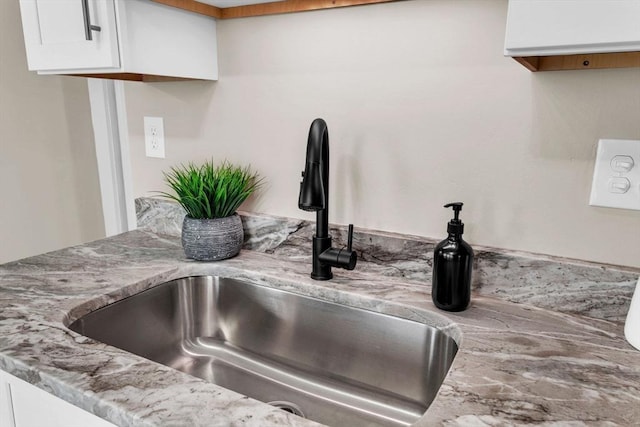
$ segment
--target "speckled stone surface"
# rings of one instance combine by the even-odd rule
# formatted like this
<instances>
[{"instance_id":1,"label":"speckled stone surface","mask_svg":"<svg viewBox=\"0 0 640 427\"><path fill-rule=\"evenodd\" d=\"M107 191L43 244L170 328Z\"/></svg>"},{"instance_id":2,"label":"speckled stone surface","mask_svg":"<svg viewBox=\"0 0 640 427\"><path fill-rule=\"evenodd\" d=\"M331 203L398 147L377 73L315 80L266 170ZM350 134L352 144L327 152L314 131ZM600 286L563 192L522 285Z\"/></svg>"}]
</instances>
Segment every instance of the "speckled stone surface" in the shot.
<instances>
[{"instance_id":1,"label":"speckled stone surface","mask_svg":"<svg viewBox=\"0 0 640 427\"><path fill-rule=\"evenodd\" d=\"M624 321L631 301L640 270L518 252L474 246L475 258L473 277L474 295L495 296L509 301L607 320ZM360 270L364 267L367 271L381 276L399 278L414 283L430 286L432 270L433 250L438 241L425 238L364 230L356 228L354 235L354 247L358 252ZM309 248L315 225L303 220L242 213L245 232L245 248L274 254L294 260L303 259L309 255ZM153 198L136 199L139 227L159 233L179 236L184 212L180 206L175 203ZM334 246L346 245L346 229L332 227L331 232L334 239Z\"/></svg>"},{"instance_id":2,"label":"speckled stone surface","mask_svg":"<svg viewBox=\"0 0 640 427\"><path fill-rule=\"evenodd\" d=\"M521 304L482 295L489 282L475 288L470 309L459 314L437 311L430 300L428 279L397 274L404 262L387 247L377 253L377 262L366 259L352 271L334 270L335 279L323 283L309 279L310 249L305 251L303 227L284 219L283 228L261 219L246 219L246 223L259 230L261 222L276 231L270 244L255 234L245 244L262 250L242 250L238 257L218 262L196 262L185 259L177 233L154 232L152 226L106 239L6 264L0 267L0 368L120 426L310 426L318 424L150 361L80 336L64 326L90 311L174 278L197 274L213 274L239 278L327 300L429 323L449 333L461 347L435 401L416 426L499 426L529 424L548 425L636 425L640 419L640 353L625 342L619 319L599 319ZM540 289L548 290L547 277L532 270L537 265L532 258L525 275L506 253L492 264L507 282L510 277L521 276ZM556 277L564 277L568 287L573 286L574 268L597 269L588 264L572 263ZM605 267L597 280L619 283L619 275L635 273L613 270L611 280ZM425 242L410 240L397 240L423 249Z\"/></svg>"}]
</instances>

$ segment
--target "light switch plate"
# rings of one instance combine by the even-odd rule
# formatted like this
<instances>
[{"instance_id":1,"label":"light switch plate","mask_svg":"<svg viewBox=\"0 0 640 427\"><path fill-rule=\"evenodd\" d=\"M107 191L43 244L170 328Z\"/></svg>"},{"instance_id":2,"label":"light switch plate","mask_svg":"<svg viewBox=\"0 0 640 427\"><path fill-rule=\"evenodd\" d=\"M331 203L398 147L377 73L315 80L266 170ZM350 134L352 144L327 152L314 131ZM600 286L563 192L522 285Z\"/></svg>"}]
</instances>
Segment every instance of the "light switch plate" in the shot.
<instances>
[{"instance_id":1,"label":"light switch plate","mask_svg":"<svg viewBox=\"0 0 640 427\"><path fill-rule=\"evenodd\" d=\"M598 142L597 156L595 164L589 205L596 206L640 210L640 140L624 140L602 139Z\"/></svg>"},{"instance_id":2,"label":"light switch plate","mask_svg":"<svg viewBox=\"0 0 640 427\"><path fill-rule=\"evenodd\" d=\"M165 158L165 144L164 135L163 118L159 117L144 117L145 150L147 157L161 158Z\"/></svg>"}]
</instances>

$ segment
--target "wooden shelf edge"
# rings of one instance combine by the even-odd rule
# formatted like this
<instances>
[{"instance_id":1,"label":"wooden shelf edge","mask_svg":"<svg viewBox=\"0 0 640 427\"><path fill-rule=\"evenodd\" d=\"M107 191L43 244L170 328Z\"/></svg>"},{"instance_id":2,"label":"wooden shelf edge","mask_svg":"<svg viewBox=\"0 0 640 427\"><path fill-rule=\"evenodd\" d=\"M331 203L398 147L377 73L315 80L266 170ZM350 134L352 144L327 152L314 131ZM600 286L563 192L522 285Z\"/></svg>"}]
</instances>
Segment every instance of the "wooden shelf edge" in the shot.
<instances>
[{"instance_id":1,"label":"wooden shelf edge","mask_svg":"<svg viewBox=\"0 0 640 427\"><path fill-rule=\"evenodd\" d=\"M251 5L222 8L222 19L228 19L290 13L335 8L355 6L391 2L399 0L286 0L270 3L266 3Z\"/></svg>"},{"instance_id":2,"label":"wooden shelf edge","mask_svg":"<svg viewBox=\"0 0 640 427\"><path fill-rule=\"evenodd\" d=\"M540 71L553 71L570 70L593 69L624 68L633 68L640 67L640 52L616 52L612 53L583 54L569 55L545 56L514 57L512 58L531 71L535 72Z\"/></svg>"},{"instance_id":3,"label":"wooden shelf edge","mask_svg":"<svg viewBox=\"0 0 640 427\"><path fill-rule=\"evenodd\" d=\"M97 78L106 79L145 82L159 82L182 81L206 81L201 79L177 77L156 75L133 73L98 73L94 74L65 74L66 76L77 77Z\"/></svg>"},{"instance_id":4,"label":"wooden shelf edge","mask_svg":"<svg viewBox=\"0 0 640 427\"><path fill-rule=\"evenodd\" d=\"M541 57L513 57L514 60L518 62L526 68L531 71L534 72L538 71L538 67L539 59Z\"/></svg>"},{"instance_id":5,"label":"wooden shelf edge","mask_svg":"<svg viewBox=\"0 0 640 427\"><path fill-rule=\"evenodd\" d=\"M223 17L222 9L208 4L203 3L193 0L152 0L152 1L166 5L186 10L192 12L220 19Z\"/></svg>"},{"instance_id":6,"label":"wooden shelf edge","mask_svg":"<svg viewBox=\"0 0 640 427\"><path fill-rule=\"evenodd\" d=\"M277 1L252 5L220 8L193 0L151 0L159 3L193 12L220 19L228 19L288 13L344 7L390 2L403 0L291 0Z\"/></svg>"}]
</instances>

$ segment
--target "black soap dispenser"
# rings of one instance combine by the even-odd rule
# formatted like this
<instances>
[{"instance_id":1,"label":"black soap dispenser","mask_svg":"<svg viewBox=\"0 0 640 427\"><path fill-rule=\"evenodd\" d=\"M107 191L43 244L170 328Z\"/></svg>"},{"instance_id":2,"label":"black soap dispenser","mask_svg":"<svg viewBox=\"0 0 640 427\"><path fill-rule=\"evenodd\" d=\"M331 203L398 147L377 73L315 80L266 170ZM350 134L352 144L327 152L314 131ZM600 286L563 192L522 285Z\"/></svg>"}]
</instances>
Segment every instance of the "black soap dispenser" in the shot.
<instances>
[{"instance_id":1,"label":"black soap dispenser","mask_svg":"<svg viewBox=\"0 0 640 427\"><path fill-rule=\"evenodd\" d=\"M451 311L463 311L468 307L470 300L471 280L474 254L471 246L462 239L464 225L458 217L464 203L457 202L447 204L443 207L447 208L452 207L454 211L454 218L449 222L447 227L448 237L437 245L434 252L432 287L432 298L435 305L442 310Z\"/></svg>"}]
</instances>

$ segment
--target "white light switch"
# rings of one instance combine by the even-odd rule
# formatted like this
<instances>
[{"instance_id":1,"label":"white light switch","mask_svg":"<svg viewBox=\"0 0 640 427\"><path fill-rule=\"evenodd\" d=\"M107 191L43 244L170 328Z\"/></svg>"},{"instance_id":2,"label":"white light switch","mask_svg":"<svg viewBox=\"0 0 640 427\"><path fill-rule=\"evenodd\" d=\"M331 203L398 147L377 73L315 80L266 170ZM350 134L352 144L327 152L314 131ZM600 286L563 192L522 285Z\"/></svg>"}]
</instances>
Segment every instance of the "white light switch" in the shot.
<instances>
[{"instance_id":1,"label":"white light switch","mask_svg":"<svg viewBox=\"0 0 640 427\"><path fill-rule=\"evenodd\" d=\"M640 140L617 140L601 139L598 144L597 155L594 171L589 205L596 206L640 210Z\"/></svg>"}]
</instances>

